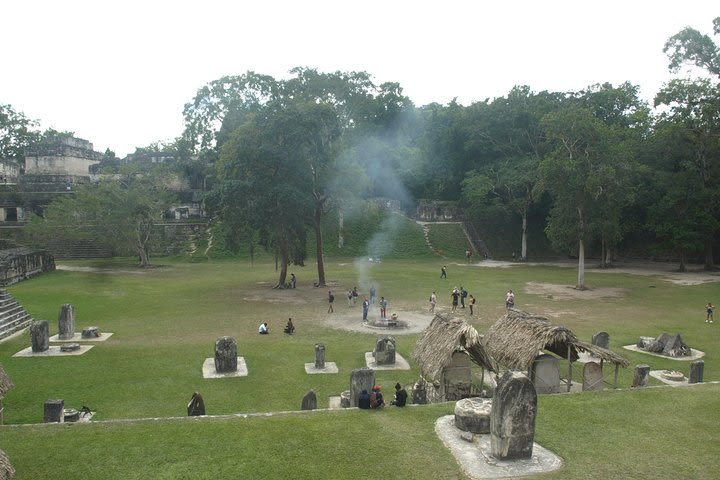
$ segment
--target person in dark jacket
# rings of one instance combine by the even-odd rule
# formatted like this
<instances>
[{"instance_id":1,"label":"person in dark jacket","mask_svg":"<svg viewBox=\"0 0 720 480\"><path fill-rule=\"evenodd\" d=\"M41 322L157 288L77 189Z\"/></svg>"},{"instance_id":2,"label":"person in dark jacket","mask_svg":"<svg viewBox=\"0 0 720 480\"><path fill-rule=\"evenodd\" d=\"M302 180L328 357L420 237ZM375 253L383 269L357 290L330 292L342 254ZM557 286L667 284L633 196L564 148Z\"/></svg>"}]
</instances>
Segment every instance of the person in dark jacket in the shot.
<instances>
[{"instance_id":1,"label":"person in dark jacket","mask_svg":"<svg viewBox=\"0 0 720 480\"><path fill-rule=\"evenodd\" d=\"M358 398L358 408L363 409L369 409L371 408L370 401L370 396L366 389L363 389Z\"/></svg>"},{"instance_id":2,"label":"person in dark jacket","mask_svg":"<svg viewBox=\"0 0 720 480\"><path fill-rule=\"evenodd\" d=\"M406 390L398 383L396 383L395 388L396 392L395 395L395 399L390 404L400 407L404 407L406 405L408 394Z\"/></svg>"}]
</instances>

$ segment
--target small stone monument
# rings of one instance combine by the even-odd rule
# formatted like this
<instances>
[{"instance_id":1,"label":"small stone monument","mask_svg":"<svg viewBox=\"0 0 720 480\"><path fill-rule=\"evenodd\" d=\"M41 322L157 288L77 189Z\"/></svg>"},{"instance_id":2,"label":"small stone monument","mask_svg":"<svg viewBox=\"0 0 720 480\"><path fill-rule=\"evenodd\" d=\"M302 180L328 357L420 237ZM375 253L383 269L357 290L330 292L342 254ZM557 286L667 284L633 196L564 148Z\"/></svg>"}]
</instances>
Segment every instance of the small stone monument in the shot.
<instances>
[{"instance_id":1,"label":"small stone monument","mask_svg":"<svg viewBox=\"0 0 720 480\"><path fill-rule=\"evenodd\" d=\"M427 395L427 386L425 381L422 377L413 385L412 392L412 396L413 404L428 404Z\"/></svg>"},{"instance_id":2,"label":"small stone monument","mask_svg":"<svg viewBox=\"0 0 720 480\"><path fill-rule=\"evenodd\" d=\"M593 335L591 341L592 345L598 346L609 350L609 335L606 331L601 331Z\"/></svg>"},{"instance_id":3,"label":"small stone monument","mask_svg":"<svg viewBox=\"0 0 720 480\"><path fill-rule=\"evenodd\" d=\"M351 373L350 382L350 407L358 407L358 398L363 389L370 393L375 383L375 375L374 370L365 367L363 368L353 369Z\"/></svg>"},{"instance_id":4,"label":"small stone monument","mask_svg":"<svg viewBox=\"0 0 720 480\"><path fill-rule=\"evenodd\" d=\"M640 365L636 365L634 372L634 375L632 387L636 387L638 388L647 386L649 377L650 369L649 365L642 364Z\"/></svg>"},{"instance_id":5,"label":"small stone monument","mask_svg":"<svg viewBox=\"0 0 720 480\"><path fill-rule=\"evenodd\" d=\"M315 345L315 361L314 365L316 369L325 369L325 348L324 344L319 343Z\"/></svg>"},{"instance_id":6,"label":"small stone monument","mask_svg":"<svg viewBox=\"0 0 720 480\"><path fill-rule=\"evenodd\" d=\"M491 399L485 399L477 397L471 397L457 401L454 411L454 418L455 426L460 430L477 434L490 434L490 419L492 403Z\"/></svg>"},{"instance_id":7,"label":"small stone monument","mask_svg":"<svg viewBox=\"0 0 720 480\"><path fill-rule=\"evenodd\" d=\"M59 331L58 338L61 340L70 340L74 337L75 329L75 317L74 306L71 304L63 304L58 315Z\"/></svg>"},{"instance_id":8,"label":"small stone monument","mask_svg":"<svg viewBox=\"0 0 720 480\"><path fill-rule=\"evenodd\" d=\"M347 390L340 393L340 404L341 408L350 408L351 406L350 396L351 396L351 390Z\"/></svg>"},{"instance_id":9,"label":"small stone monument","mask_svg":"<svg viewBox=\"0 0 720 480\"><path fill-rule=\"evenodd\" d=\"M375 348L373 354L377 365L394 365L396 361L396 342L394 337L390 336L379 336L377 339Z\"/></svg>"},{"instance_id":10,"label":"small stone monument","mask_svg":"<svg viewBox=\"0 0 720 480\"><path fill-rule=\"evenodd\" d=\"M32 322L30 328L32 352L38 353L47 351L49 348L49 325L47 320L38 320Z\"/></svg>"},{"instance_id":11,"label":"small stone monument","mask_svg":"<svg viewBox=\"0 0 720 480\"><path fill-rule=\"evenodd\" d=\"M44 423L62 423L64 420L64 399L50 399L45 402L44 407Z\"/></svg>"},{"instance_id":12,"label":"small stone monument","mask_svg":"<svg viewBox=\"0 0 720 480\"><path fill-rule=\"evenodd\" d=\"M100 332L98 327L94 326L89 326L91 327L84 327L81 333L81 338L86 339L88 339L100 337Z\"/></svg>"},{"instance_id":13,"label":"small stone monument","mask_svg":"<svg viewBox=\"0 0 720 480\"><path fill-rule=\"evenodd\" d=\"M499 380L493 396L490 424L491 436L490 440L492 456L500 460L528 459L532 456L537 408L537 396L534 385L527 376L520 372L514 371L507 371Z\"/></svg>"},{"instance_id":14,"label":"small stone monument","mask_svg":"<svg viewBox=\"0 0 720 480\"><path fill-rule=\"evenodd\" d=\"M63 352L70 352L79 351L81 347L82 346L78 343L67 343L69 344L64 344L60 346L60 351Z\"/></svg>"},{"instance_id":15,"label":"small stone monument","mask_svg":"<svg viewBox=\"0 0 720 480\"><path fill-rule=\"evenodd\" d=\"M689 384L699 383L703 383L704 364L704 360L697 360L692 362L691 361L689 374L688 379Z\"/></svg>"},{"instance_id":16,"label":"small stone monument","mask_svg":"<svg viewBox=\"0 0 720 480\"><path fill-rule=\"evenodd\" d=\"M560 389L560 368L558 358L548 354L541 354L536 357L532 366L532 381L534 385L536 393L559 393Z\"/></svg>"},{"instance_id":17,"label":"small stone monument","mask_svg":"<svg viewBox=\"0 0 720 480\"><path fill-rule=\"evenodd\" d=\"M228 336L222 336L217 339L215 345L215 356L214 360L216 372L219 373L229 373L237 371L237 345L234 339Z\"/></svg>"},{"instance_id":18,"label":"small stone monument","mask_svg":"<svg viewBox=\"0 0 720 480\"><path fill-rule=\"evenodd\" d=\"M317 407L317 396L312 388L303 398L301 404L301 410L315 410Z\"/></svg>"},{"instance_id":19,"label":"small stone monument","mask_svg":"<svg viewBox=\"0 0 720 480\"><path fill-rule=\"evenodd\" d=\"M587 362L583 369L583 378L582 391L599 391L603 390L603 375L602 370L599 364L595 362Z\"/></svg>"},{"instance_id":20,"label":"small stone monument","mask_svg":"<svg viewBox=\"0 0 720 480\"><path fill-rule=\"evenodd\" d=\"M204 401L202 397L198 392L194 392L192 396L190 401L187 406L187 416L200 416L205 415L205 408Z\"/></svg>"}]
</instances>

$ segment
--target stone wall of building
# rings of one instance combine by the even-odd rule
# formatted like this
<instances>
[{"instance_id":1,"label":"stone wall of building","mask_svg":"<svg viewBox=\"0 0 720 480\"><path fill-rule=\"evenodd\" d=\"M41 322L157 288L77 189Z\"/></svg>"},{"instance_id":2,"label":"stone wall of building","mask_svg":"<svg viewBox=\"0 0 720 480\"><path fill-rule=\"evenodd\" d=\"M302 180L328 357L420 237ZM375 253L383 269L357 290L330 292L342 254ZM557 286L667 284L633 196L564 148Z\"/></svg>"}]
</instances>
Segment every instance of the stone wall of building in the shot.
<instances>
[{"instance_id":1,"label":"stone wall of building","mask_svg":"<svg viewBox=\"0 0 720 480\"><path fill-rule=\"evenodd\" d=\"M13 284L23 280L55 269L55 264L53 256L46 251L15 246L3 241L0 244L0 286L5 286Z\"/></svg>"},{"instance_id":2,"label":"stone wall of building","mask_svg":"<svg viewBox=\"0 0 720 480\"><path fill-rule=\"evenodd\" d=\"M461 221L460 211L456 202L452 201L418 200L416 206L416 212L415 217L417 220L431 222L454 221Z\"/></svg>"},{"instance_id":3,"label":"stone wall of building","mask_svg":"<svg viewBox=\"0 0 720 480\"><path fill-rule=\"evenodd\" d=\"M92 143L82 139L71 137L58 137L27 147L25 155L25 173L39 175L79 175L88 176L90 166L99 163L102 154L94 151Z\"/></svg>"}]
</instances>

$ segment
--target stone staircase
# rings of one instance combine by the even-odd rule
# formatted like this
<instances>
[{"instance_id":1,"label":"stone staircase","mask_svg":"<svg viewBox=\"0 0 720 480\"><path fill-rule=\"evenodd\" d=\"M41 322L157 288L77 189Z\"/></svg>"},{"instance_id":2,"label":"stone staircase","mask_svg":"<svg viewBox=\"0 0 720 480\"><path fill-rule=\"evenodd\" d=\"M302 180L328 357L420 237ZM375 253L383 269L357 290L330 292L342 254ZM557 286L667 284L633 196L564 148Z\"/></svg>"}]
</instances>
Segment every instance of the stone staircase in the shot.
<instances>
[{"instance_id":1,"label":"stone staircase","mask_svg":"<svg viewBox=\"0 0 720 480\"><path fill-rule=\"evenodd\" d=\"M21 330L29 326L33 319L27 311L4 289L0 289L0 340L4 339Z\"/></svg>"}]
</instances>

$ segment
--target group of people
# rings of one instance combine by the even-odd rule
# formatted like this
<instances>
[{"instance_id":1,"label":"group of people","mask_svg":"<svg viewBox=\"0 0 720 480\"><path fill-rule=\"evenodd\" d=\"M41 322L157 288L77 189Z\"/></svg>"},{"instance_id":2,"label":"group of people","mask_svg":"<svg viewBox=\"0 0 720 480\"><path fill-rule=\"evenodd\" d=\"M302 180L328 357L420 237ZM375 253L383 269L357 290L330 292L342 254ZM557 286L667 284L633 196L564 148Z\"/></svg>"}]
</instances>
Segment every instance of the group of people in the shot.
<instances>
[{"instance_id":1,"label":"group of people","mask_svg":"<svg viewBox=\"0 0 720 480\"><path fill-rule=\"evenodd\" d=\"M369 290L369 297L367 296L363 297L362 306L362 320L367 322L370 305L375 303L377 291L374 285L372 285ZM355 305L360 295L356 286L347 292L348 304L351 307ZM386 318L388 302L383 295L379 300L380 318ZM327 313L334 313L334 305L335 297L332 291L328 291L328 309Z\"/></svg>"},{"instance_id":2,"label":"group of people","mask_svg":"<svg viewBox=\"0 0 720 480\"><path fill-rule=\"evenodd\" d=\"M453 314L457 311L458 306L463 309L466 308L466 303L469 310L469 314L474 315L474 307L476 303L476 299L473 295L469 294L463 286L458 287L454 287L450 295L452 299L451 304ZM506 309L514 308L515 296L513 290L509 290L506 294L505 303ZM433 291L429 298L429 312L434 314L437 304L437 296L436 291ZM711 310L708 318L712 316Z\"/></svg>"},{"instance_id":3,"label":"group of people","mask_svg":"<svg viewBox=\"0 0 720 480\"><path fill-rule=\"evenodd\" d=\"M295 327L291 316L287 322L284 328L284 333L291 335L295 332ZM270 333L269 327L267 322L264 322L259 325L258 334L265 335Z\"/></svg>"},{"instance_id":4,"label":"group of people","mask_svg":"<svg viewBox=\"0 0 720 480\"><path fill-rule=\"evenodd\" d=\"M373 386L370 393L365 389L363 389L358 398L358 408L363 409L376 409L383 408L385 405L384 397L381 391L381 386L375 385L377 386ZM406 406L408 394L406 390L398 383L395 384L395 396L391 403L391 405L402 407Z\"/></svg>"}]
</instances>

